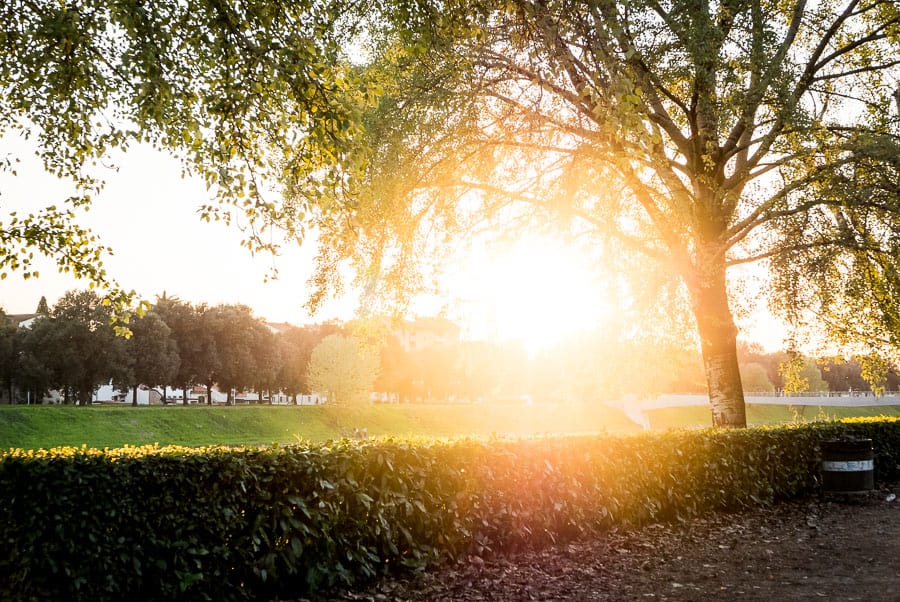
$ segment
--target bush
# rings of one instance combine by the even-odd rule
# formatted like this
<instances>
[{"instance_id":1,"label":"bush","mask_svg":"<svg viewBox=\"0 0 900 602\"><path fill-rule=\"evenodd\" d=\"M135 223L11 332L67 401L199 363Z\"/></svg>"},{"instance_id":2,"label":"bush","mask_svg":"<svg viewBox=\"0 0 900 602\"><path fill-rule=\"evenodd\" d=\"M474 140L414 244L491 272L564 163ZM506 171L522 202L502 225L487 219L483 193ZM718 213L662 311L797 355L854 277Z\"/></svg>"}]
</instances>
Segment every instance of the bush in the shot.
<instances>
[{"instance_id":1,"label":"bush","mask_svg":"<svg viewBox=\"0 0 900 602\"><path fill-rule=\"evenodd\" d=\"M678 431L627 437L574 437L497 440L338 442L328 445L257 448L162 448L11 450L0 457L0 595L8 600L160 600L239 600L294 596L391 572L469 555L485 555L598 533L615 525L636 526L652 521L686 518L717 510L733 510L806 494L816 489L820 441L844 434L872 437L876 448L876 479L891 480L900 477L900 419L869 420L728 431Z\"/></svg>"}]
</instances>

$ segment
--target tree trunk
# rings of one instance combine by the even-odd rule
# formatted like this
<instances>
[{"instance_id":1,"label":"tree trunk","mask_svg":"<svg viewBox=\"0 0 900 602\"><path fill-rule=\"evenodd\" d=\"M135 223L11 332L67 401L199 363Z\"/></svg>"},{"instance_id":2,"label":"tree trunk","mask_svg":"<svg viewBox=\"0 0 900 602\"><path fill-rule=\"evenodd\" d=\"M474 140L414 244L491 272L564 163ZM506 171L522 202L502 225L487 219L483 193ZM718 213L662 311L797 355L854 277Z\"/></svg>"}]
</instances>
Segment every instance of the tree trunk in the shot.
<instances>
[{"instance_id":1,"label":"tree trunk","mask_svg":"<svg viewBox=\"0 0 900 602\"><path fill-rule=\"evenodd\" d=\"M135 407L138 405L137 400L137 393L138 385L134 385L132 397L132 406Z\"/></svg>"},{"instance_id":2,"label":"tree trunk","mask_svg":"<svg viewBox=\"0 0 900 602\"><path fill-rule=\"evenodd\" d=\"M697 322L712 414L713 427L746 427L746 410L737 357L736 337L737 331L729 305L726 286L724 262L716 262L715 266L704 274L691 289L693 311Z\"/></svg>"},{"instance_id":3,"label":"tree trunk","mask_svg":"<svg viewBox=\"0 0 900 602\"><path fill-rule=\"evenodd\" d=\"M207 400L207 405L212 405L212 389L211 391L212 384L207 383L209 384L206 384Z\"/></svg>"}]
</instances>

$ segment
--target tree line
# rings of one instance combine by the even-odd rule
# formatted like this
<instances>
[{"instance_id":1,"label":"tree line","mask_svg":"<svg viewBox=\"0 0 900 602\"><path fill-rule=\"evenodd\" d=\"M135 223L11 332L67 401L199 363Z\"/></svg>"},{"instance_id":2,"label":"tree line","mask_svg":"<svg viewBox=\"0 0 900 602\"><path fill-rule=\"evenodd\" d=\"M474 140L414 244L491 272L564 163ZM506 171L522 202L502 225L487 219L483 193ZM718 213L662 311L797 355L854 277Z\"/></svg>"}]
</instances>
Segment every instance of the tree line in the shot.
<instances>
[{"instance_id":1,"label":"tree line","mask_svg":"<svg viewBox=\"0 0 900 602\"><path fill-rule=\"evenodd\" d=\"M273 393L285 394L294 404L298 395L322 394L328 402L367 402L375 390L384 401L419 401L432 399L475 398L500 395L514 396L521 391L510 383L522 382L524 350L517 346L512 351L487 343L468 342L407 351L387 322L379 322L377 329L361 321L296 326L287 324L270 325L241 304L193 304L164 294L141 315L134 315L126 325L113 320L113 310L93 290L68 292L50 309L42 298L34 323L22 328L0 314L0 397L15 403L40 402L51 390L59 393L62 403L90 404L97 388L110 383L131 395L131 404L136 405L139 385L160 391L163 402L189 403L187 392L198 384L206 389L205 402L212 403L214 388L226 395L228 404L235 403L235 392L254 391L258 403L270 402ZM177 399L165 399L170 390L186 392ZM121 336L121 327L127 327L128 336Z\"/></svg>"},{"instance_id":2,"label":"tree line","mask_svg":"<svg viewBox=\"0 0 900 602\"><path fill-rule=\"evenodd\" d=\"M301 327L287 326L276 333L247 306L231 304L214 305L194 304L163 295L142 315L133 317L126 326L131 336L119 336L110 307L92 290L67 292L51 310L45 307L30 327L20 328L6 320L0 320L0 382L11 401L40 400L50 390L59 391L64 403L89 404L99 385L112 383L118 388L133 391L132 403L136 404L136 389L142 385L160 390L165 400L166 388L188 391L198 384L206 387L208 403L214 386L228 394L228 403L234 403L232 391L254 390L261 402L269 391L280 391L292 397L312 392L308 369L313 350L328 336L343 336L343 328L335 323ZM181 400L187 404L186 392Z\"/></svg>"},{"instance_id":3,"label":"tree line","mask_svg":"<svg viewBox=\"0 0 900 602\"><path fill-rule=\"evenodd\" d=\"M164 401L188 403L187 394L167 400L167 390L190 391L196 384L206 388L205 403L212 403L214 388L226 394L229 405L235 402L234 392L253 391L259 403L271 401L272 393L282 393L295 403L298 395L322 394L328 402L367 402L375 390L383 401L420 401L505 396L510 398L524 393L525 353L521 347L477 342L459 342L411 350L404 348L389 321L379 321L375 328L361 321L295 326L287 324L269 325L244 305L224 304L218 305L194 304L163 295L141 316L133 316L127 327L130 336L119 336L111 309L93 290L68 292L50 309L42 299L37 318L29 327L19 327L0 313L0 397L18 403L43 399L49 391L58 391L62 403L89 404L99 386L111 383L117 388L129 392L134 406L139 385L159 390Z\"/></svg>"},{"instance_id":4,"label":"tree line","mask_svg":"<svg viewBox=\"0 0 900 602\"><path fill-rule=\"evenodd\" d=\"M42 399L51 390L60 392L62 403L89 404L98 386L110 383L131 394L135 405L139 385L158 389L164 401L188 403L188 396L166 400L168 390L190 391L196 384L206 388L205 402L211 404L214 387L225 394L229 405L235 402L234 392L252 391L258 403L270 402L276 392L296 403L297 395L323 394L328 402L347 403L369 401L374 390L381 401L422 401L535 400L555 402L599 402L630 395L651 396L663 393L706 393L706 385L700 352L663 340L637 340L606 334L584 335L532 356L519 343L455 340L412 348L402 344L395 324L385 321L270 326L246 306L194 304L163 295L144 313L129 322L130 337L118 336L109 307L91 290L67 292L51 310L42 298L36 321L24 329L0 318L0 397L16 403ZM756 345L740 344L739 358L746 391L764 392L898 390L900 381L895 371L872 365L872 357L816 358L783 352L765 353Z\"/></svg>"}]
</instances>

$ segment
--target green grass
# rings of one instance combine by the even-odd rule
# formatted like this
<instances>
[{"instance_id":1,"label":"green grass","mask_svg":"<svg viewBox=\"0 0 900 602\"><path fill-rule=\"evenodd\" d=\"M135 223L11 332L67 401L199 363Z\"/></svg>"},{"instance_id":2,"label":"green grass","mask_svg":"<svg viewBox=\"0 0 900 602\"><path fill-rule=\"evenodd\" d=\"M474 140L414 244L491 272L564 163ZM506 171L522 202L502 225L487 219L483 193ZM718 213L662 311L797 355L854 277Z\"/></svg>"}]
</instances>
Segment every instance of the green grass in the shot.
<instances>
[{"instance_id":1,"label":"green grass","mask_svg":"<svg viewBox=\"0 0 900 602\"><path fill-rule=\"evenodd\" d=\"M613 432L631 432L640 429L620 411L601 404L594 405L448 404L332 406L248 406L226 407L193 406L145 407L117 406L0 406L0 450L14 447L30 449L64 446L115 447L150 444L191 446L288 443L300 440L322 441L351 436L355 428L366 428L370 436L455 437L473 435L522 435L608 431Z\"/></svg>"},{"instance_id":2,"label":"green grass","mask_svg":"<svg viewBox=\"0 0 900 602\"><path fill-rule=\"evenodd\" d=\"M794 406L794 409L786 405L766 404L747 404L747 420L749 425L769 425L796 422L806 422L853 417L884 416L900 416L900 406L876 406L854 407L820 406ZM710 409L705 406L665 408L649 411L650 425L655 429L708 427L711 423Z\"/></svg>"},{"instance_id":3,"label":"green grass","mask_svg":"<svg viewBox=\"0 0 900 602\"><path fill-rule=\"evenodd\" d=\"M64 446L113 447L148 444L197 446L219 444L227 445L289 443L301 440L322 441L351 436L355 428L366 428L369 436L446 437L498 435L523 435L596 432L634 432L640 429L620 411L604 405L440 404L337 406L249 406L227 407L191 406L147 407L115 406L0 406L0 449L15 447L30 449ZM900 416L900 406L846 407L798 406L796 416L788 406L748 404L748 424L762 425L861 416ZM709 407L701 406L658 409L648 412L653 429L710 427Z\"/></svg>"}]
</instances>

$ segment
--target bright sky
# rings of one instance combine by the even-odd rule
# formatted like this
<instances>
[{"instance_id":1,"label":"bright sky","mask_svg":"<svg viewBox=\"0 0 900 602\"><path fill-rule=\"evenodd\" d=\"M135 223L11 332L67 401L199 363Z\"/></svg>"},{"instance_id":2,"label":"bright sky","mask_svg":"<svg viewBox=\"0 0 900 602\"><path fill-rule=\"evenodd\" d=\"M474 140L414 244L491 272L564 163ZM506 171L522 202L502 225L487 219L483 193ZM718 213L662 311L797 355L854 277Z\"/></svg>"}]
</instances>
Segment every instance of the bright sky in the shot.
<instances>
[{"instance_id":1,"label":"bright sky","mask_svg":"<svg viewBox=\"0 0 900 602\"><path fill-rule=\"evenodd\" d=\"M108 183L79 223L89 228L116 253L104 261L108 273L127 289L133 289L151 302L164 291L189 302L244 303L269 320L301 324L314 320L303 308L314 249L292 246L275 259L268 255L252 256L240 246L241 232L218 223L204 223L196 212L198 207L211 198L201 181L182 179L179 162L148 147L135 147L115 159L120 171L100 167L96 171ZM17 154L23 162L17 167L18 177L0 173L0 211L5 218L10 210L23 214L60 201L73 192L73 186L44 172L39 161L31 156L22 141L3 139L3 153ZM58 273L52 261L40 261L40 278L27 280L13 274L0 284L0 306L10 313L33 312L42 294L51 305L67 290L87 287L87 283ZM351 317L352 304L344 303L327 306L315 320ZM274 261L279 271L279 280L264 282Z\"/></svg>"},{"instance_id":2,"label":"bright sky","mask_svg":"<svg viewBox=\"0 0 900 602\"><path fill-rule=\"evenodd\" d=\"M80 222L116 251L104 261L108 272L125 287L152 301L163 292L194 303L244 303L266 320L298 324L353 317L354 301L332 302L312 317L304 309L314 247L287 247L281 257L253 256L238 244L242 234L235 228L201 221L196 211L211 196L200 181L182 179L179 162L147 147L135 147L115 158L119 171L100 167L97 172L108 183ZM615 318L613 301L589 260L557 240L526 237L503 253L476 253L470 261L450 267L448 278L457 301L432 304L433 308L448 305L448 317L457 321L469 338L519 339L532 351L547 347L567 337L599 328ZM73 192L72 186L45 173L25 142L7 137L2 140L3 155L10 153L21 158L17 177L0 173L0 213L4 220L10 210L22 214L59 201ZM0 306L9 313L32 313L44 294L51 307L66 290L85 288L88 284L58 273L51 260L42 260L39 279L24 280L15 273L0 283ZM780 348L784 330L755 305L740 325L768 349ZM274 261L280 274L277 280L264 281Z\"/></svg>"}]
</instances>

